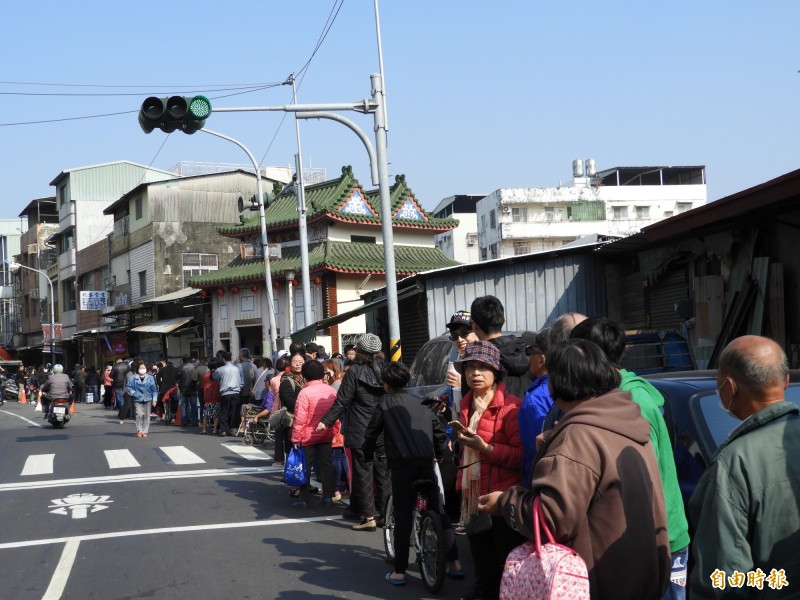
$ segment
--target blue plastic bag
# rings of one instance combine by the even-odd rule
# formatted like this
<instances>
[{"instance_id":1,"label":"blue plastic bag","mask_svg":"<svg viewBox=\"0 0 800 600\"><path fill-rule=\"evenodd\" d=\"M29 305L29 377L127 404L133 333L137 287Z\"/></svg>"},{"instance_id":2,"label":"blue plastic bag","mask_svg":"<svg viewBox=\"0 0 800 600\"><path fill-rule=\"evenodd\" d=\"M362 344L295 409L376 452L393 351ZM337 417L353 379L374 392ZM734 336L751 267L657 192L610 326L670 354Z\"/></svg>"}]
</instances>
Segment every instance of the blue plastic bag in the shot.
<instances>
[{"instance_id":1,"label":"blue plastic bag","mask_svg":"<svg viewBox=\"0 0 800 600\"><path fill-rule=\"evenodd\" d=\"M291 487L300 487L309 483L309 478L306 466L305 454L302 448L297 449L292 448L285 463L284 470L284 482Z\"/></svg>"}]
</instances>

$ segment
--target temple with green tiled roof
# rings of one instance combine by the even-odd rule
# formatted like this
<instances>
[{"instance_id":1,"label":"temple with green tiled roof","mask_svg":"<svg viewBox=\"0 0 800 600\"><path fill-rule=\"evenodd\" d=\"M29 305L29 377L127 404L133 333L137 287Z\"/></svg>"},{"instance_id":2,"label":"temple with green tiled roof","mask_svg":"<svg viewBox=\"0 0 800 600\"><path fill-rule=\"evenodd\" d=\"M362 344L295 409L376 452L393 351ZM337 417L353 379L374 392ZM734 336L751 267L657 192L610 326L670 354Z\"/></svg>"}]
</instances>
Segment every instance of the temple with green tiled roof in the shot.
<instances>
[{"instance_id":1,"label":"temple with green tiled roof","mask_svg":"<svg viewBox=\"0 0 800 600\"><path fill-rule=\"evenodd\" d=\"M352 310L362 302L359 296L385 284L384 255L381 230L382 216L378 190L364 190L353 174L351 167L345 166L339 178L305 186L312 311L314 322ZM263 291L264 277L264 262L261 256L260 224L258 214L244 213L238 224L222 225L217 228L219 234L241 248L241 255L224 268L191 278L188 285L202 289L204 295L211 296L215 338L230 338L230 347L246 346L249 338L261 340L261 311L266 309L266 295ZM281 257L270 259L278 335L285 339L292 333L305 327L302 294L293 292L301 276L297 199L293 185L272 198L264 211L270 244L280 244ZM458 220L436 217L424 210L403 176L399 174L390 189L396 273L400 277L457 264L435 247L434 235L457 227ZM326 332L330 337L329 351L335 351L365 331L365 318L361 316L330 327Z\"/></svg>"}]
</instances>

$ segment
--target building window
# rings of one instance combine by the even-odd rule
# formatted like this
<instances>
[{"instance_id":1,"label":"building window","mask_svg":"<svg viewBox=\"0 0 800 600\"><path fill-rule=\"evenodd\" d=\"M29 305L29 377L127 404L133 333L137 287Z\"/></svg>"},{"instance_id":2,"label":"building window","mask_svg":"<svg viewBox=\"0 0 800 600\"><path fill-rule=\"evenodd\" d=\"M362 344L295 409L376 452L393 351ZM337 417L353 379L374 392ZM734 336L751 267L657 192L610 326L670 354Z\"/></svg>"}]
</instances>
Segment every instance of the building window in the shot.
<instances>
[{"instance_id":1,"label":"building window","mask_svg":"<svg viewBox=\"0 0 800 600\"><path fill-rule=\"evenodd\" d=\"M512 222L527 222L528 216L527 207L516 207L512 209Z\"/></svg>"},{"instance_id":2,"label":"building window","mask_svg":"<svg viewBox=\"0 0 800 600\"><path fill-rule=\"evenodd\" d=\"M63 290L64 298L63 296L64 307L64 311L72 311L76 309L76 298L75 279L71 278L64 282Z\"/></svg>"},{"instance_id":3,"label":"building window","mask_svg":"<svg viewBox=\"0 0 800 600\"><path fill-rule=\"evenodd\" d=\"M488 257L487 248L483 247L480 251L481 256L481 260L487 260Z\"/></svg>"},{"instance_id":4,"label":"building window","mask_svg":"<svg viewBox=\"0 0 800 600\"><path fill-rule=\"evenodd\" d=\"M664 218L668 218L673 216L673 211L665 211L664 214Z\"/></svg>"},{"instance_id":5,"label":"building window","mask_svg":"<svg viewBox=\"0 0 800 600\"><path fill-rule=\"evenodd\" d=\"M678 202L677 205L677 213L683 213L688 211L692 209L692 203L690 202Z\"/></svg>"},{"instance_id":6,"label":"building window","mask_svg":"<svg viewBox=\"0 0 800 600\"><path fill-rule=\"evenodd\" d=\"M490 245L490 259L494 259L498 258L498 247L497 243L495 243Z\"/></svg>"},{"instance_id":7,"label":"building window","mask_svg":"<svg viewBox=\"0 0 800 600\"><path fill-rule=\"evenodd\" d=\"M147 295L147 274L146 270L138 272L139 294L141 296Z\"/></svg>"},{"instance_id":8,"label":"building window","mask_svg":"<svg viewBox=\"0 0 800 600\"><path fill-rule=\"evenodd\" d=\"M515 257L517 255L529 254L531 251L530 243L522 241L515 241L513 245L514 253Z\"/></svg>"},{"instance_id":9,"label":"building window","mask_svg":"<svg viewBox=\"0 0 800 600\"><path fill-rule=\"evenodd\" d=\"M481 231L485 231L487 227L487 219L486 214L482 214L481 217Z\"/></svg>"},{"instance_id":10,"label":"building window","mask_svg":"<svg viewBox=\"0 0 800 600\"><path fill-rule=\"evenodd\" d=\"M29 296L25 296L25 300L24 303L25 309L24 313L25 318L29 318L32 311L33 312L34 311L33 304L33 300L29 300Z\"/></svg>"},{"instance_id":11,"label":"building window","mask_svg":"<svg viewBox=\"0 0 800 600\"><path fill-rule=\"evenodd\" d=\"M58 208L60 209L63 205L67 203L67 185L65 184L58 188Z\"/></svg>"},{"instance_id":12,"label":"building window","mask_svg":"<svg viewBox=\"0 0 800 600\"><path fill-rule=\"evenodd\" d=\"M351 235L351 242L362 243L376 244L377 241L375 236L371 236Z\"/></svg>"},{"instance_id":13,"label":"building window","mask_svg":"<svg viewBox=\"0 0 800 600\"><path fill-rule=\"evenodd\" d=\"M553 207L545 207L545 220L549 222L551 222L555 220L555 208Z\"/></svg>"},{"instance_id":14,"label":"building window","mask_svg":"<svg viewBox=\"0 0 800 600\"><path fill-rule=\"evenodd\" d=\"M190 253L182 253L182 262L183 284L185 288L187 279L218 270L218 254Z\"/></svg>"},{"instance_id":15,"label":"building window","mask_svg":"<svg viewBox=\"0 0 800 600\"><path fill-rule=\"evenodd\" d=\"M138 220L142 219L143 215L143 198L140 196L135 199L135 219Z\"/></svg>"},{"instance_id":16,"label":"building window","mask_svg":"<svg viewBox=\"0 0 800 600\"><path fill-rule=\"evenodd\" d=\"M636 206L635 209L637 219L650 219L650 206Z\"/></svg>"},{"instance_id":17,"label":"building window","mask_svg":"<svg viewBox=\"0 0 800 600\"><path fill-rule=\"evenodd\" d=\"M496 227L496 210L492 209L489 214L490 228L495 229Z\"/></svg>"},{"instance_id":18,"label":"building window","mask_svg":"<svg viewBox=\"0 0 800 600\"><path fill-rule=\"evenodd\" d=\"M613 220L624 220L628 218L628 206L614 206L613 209Z\"/></svg>"}]
</instances>

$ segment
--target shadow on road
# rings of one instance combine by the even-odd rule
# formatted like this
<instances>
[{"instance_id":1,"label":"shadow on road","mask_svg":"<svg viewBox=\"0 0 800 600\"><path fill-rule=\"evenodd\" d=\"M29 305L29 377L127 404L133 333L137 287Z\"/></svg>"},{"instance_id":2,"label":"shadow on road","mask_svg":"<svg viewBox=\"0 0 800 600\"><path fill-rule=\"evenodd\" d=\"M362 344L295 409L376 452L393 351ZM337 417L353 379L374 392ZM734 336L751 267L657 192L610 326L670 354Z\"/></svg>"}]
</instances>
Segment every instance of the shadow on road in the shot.
<instances>
[{"instance_id":1,"label":"shadow on road","mask_svg":"<svg viewBox=\"0 0 800 600\"><path fill-rule=\"evenodd\" d=\"M19 437L15 440L18 442L23 442L21 443L30 442L57 441L70 439L70 436L62 433L62 434L45 435L41 436Z\"/></svg>"}]
</instances>

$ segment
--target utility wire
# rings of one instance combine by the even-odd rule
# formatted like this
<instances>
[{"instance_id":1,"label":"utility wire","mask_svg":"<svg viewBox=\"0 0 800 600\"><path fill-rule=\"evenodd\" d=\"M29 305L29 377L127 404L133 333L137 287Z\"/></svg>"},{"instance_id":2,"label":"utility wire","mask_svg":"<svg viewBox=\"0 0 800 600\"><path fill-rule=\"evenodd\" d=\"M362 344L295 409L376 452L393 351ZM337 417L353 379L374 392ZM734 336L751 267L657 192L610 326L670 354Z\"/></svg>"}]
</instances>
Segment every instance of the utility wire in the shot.
<instances>
[{"instance_id":1,"label":"utility wire","mask_svg":"<svg viewBox=\"0 0 800 600\"><path fill-rule=\"evenodd\" d=\"M190 89L213 88L242 87L257 87L271 85L276 82L244 83L214 84L178 85L143 85L101 84L80 84L58 83L32 82L10 81L0 81L0 85L44 86L45 87L76 87L99 88L122 88L173 89L186 88Z\"/></svg>"},{"instance_id":2,"label":"utility wire","mask_svg":"<svg viewBox=\"0 0 800 600\"><path fill-rule=\"evenodd\" d=\"M92 93L88 92L73 93L53 92L16 92L0 91L0 95L5 96L19 96L68 97L92 97L141 96L142 92L117 92L113 93L105 92L96 92ZM226 91L231 91L248 90L255 91L265 89L269 87L281 85L280 82L275 84L264 84L257 86L232 87L224 88L203 89L193 88L188 91L199 93L212 93Z\"/></svg>"}]
</instances>

